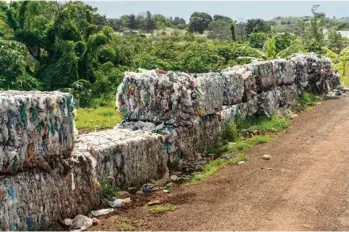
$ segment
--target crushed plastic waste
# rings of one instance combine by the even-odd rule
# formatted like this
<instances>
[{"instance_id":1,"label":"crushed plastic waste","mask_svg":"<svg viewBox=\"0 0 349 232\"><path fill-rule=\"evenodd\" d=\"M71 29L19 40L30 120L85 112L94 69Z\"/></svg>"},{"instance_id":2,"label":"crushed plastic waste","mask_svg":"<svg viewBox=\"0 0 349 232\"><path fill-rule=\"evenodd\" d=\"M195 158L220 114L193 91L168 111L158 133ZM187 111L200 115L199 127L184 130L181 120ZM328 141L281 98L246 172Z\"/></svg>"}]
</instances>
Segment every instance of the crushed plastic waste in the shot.
<instances>
[{"instance_id":1,"label":"crushed plastic waste","mask_svg":"<svg viewBox=\"0 0 349 232\"><path fill-rule=\"evenodd\" d=\"M45 92L31 91L27 92L15 91L0 91L0 167L0 174L9 173L15 173L18 171L34 167L38 167L46 170L49 168L48 161L58 159L69 157L73 148L74 130L74 123L73 116L74 104L72 96L68 93L54 92Z\"/></svg>"},{"instance_id":2,"label":"crushed plastic waste","mask_svg":"<svg viewBox=\"0 0 349 232\"><path fill-rule=\"evenodd\" d=\"M280 107L286 108L293 105L297 96L302 89L318 94L325 94L339 83L339 73L331 70L330 60L313 53L305 54L293 54L289 59L280 59L268 61L258 61L242 66L237 66L220 71L200 74L191 74L176 72L159 73L154 70L142 70L137 73L126 72L123 81L120 85L116 96L117 106L123 114L125 121L137 121L138 125L134 123L132 129L153 130L154 126L162 123L174 125L174 127L187 126L192 127L199 118L218 113L224 109L223 105L240 105L241 111L245 111L245 115L259 114L263 113L271 115Z\"/></svg>"},{"instance_id":3,"label":"crushed plastic waste","mask_svg":"<svg viewBox=\"0 0 349 232\"><path fill-rule=\"evenodd\" d=\"M217 142L227 125L238 118L243 118L249 115L262 114L270 116L293 105L300 91L305 90L316 94L327 95L334 87L337 91L331 91L335 95L340 93L338 73L332 70L328 59L312 54L295 54L286 60L260 61L215 72L200 74L191 74L158 70L141 70L137 73L128 72L118 90L116 97L118 107L124 116L124 121L113 129L79 136L79 142L75 142L73 151L74 128L73 115L73 101L70 95L56 92L32 94L20 92L1 92L0 113L0 142L5 142L0 147L0 230L30 229L33 224L47 227L58 217L87 213L99 205L100 199L97 193L101 190L102 181L122 189L131 186L130 193L150 194L158 188L153 184L141 185L150 180L169 175L169 169L199 170L202 164L197 162L200 153ZM93 224L93 220L80 216L71 224L78 230L84 229ZM189 178L176 174L179 180ZM37 168L29 169L31 166L51 171L45 172ZM120 204L119 200L115 202L116 209ZM28 209L24 215L22 208ZM24 173L16 171L27 169Z\"/></svg>"},{"instance_id":4,"label":"crushed plastic waste","mask_svg":"<svg viewBox=\"0 0 349 232\"><path fill-rule=\"evenodd\" d=\"M303 89L318 94L325 95L339 83L339 77L337 72L331 70L330 62L327 58L312 53L308 54L294 54L288 59L280 59L268 61L258 61L242 66L237 66L220 71L201 74L193 74L169 72L161 75L154 70L142 70L137 73L125 73L125 77L117 92L117 105L124 115L124 121L114 128L119 129L129 129L135 131L147 131L161 135L163 144L164 156L168 156L168 163L171 168L181 168L181 160L196 160L195 154L214 144L226 126L238 118L255 115L265 115L270 117L281 109L288 109L295 104L298 96ZM143 96L146 92L149 101L145 101Z\"/></svg>"},{"instance_id":5,"label":"crushed plastic waste","mask_svg":"<svg viewBox=\"0 0 349 232\"><path fill-rule=\"evenodd\" d=\"M115 199L112 201L108 201L108 205L113 208L121 208L130 203L131 202L131 198L127 198L123 199Z\"/></svg>"},{"instance_id":6,"label":"crushed plastic waste","mask_svg":"<svg viewBox=\"0 0 349 232\"><path fill-rule=\"evenodd\" d=\"M109 214L115 211L115 209L113 208L106 208L108 209L103 209L92 211L91 210L91 215L95 217L102 216Z\"/></svg>"},{"instance_id":7,"label":"crushed plastic waste","mask_svg":"<svg viewBox=\"0 0 349 232\"><path fill-rule=\"evenodd\" d=\"M149 184L145 184L141 187L141 191L146 194L149 194L155 190L156 190L156 186L154 184L148 183Z\"/></svg>"},{"instance_id":8,"label":"crushed plastic waste","mask_svg":"<svg viewBox=\"0 0 349 232\"><path fill-rule=\"evenodd\" d=\"M93 225L95 225L99 223L99 220L95 218L90 218L86 216L80 214L74 217L76 218L73 219L65 219L64 222L68 226L70 226L70 231L76 231L76 232L85 230L92 226Z\"/></svg>"},{"instance_id":9,"label":"crushed plastic waste","mask_svg":"<svg viewBox=\"0 0 349 232\"><path fill-rule=\"evenodd\" d=\"M106 180L112 185L121 188L126 188L130 186L140 187L142 183L144 183L150 179L158 177L158 173L163 173L167 162L166 157L163 151L163 145L161 141L161 136L155 133L148 131L124 129L112 129L81 135L79 137L80 142L75 143L74 155L83 155L89 157L94 161L92 162L98 181Z\"/></svg>"}]
</instances>

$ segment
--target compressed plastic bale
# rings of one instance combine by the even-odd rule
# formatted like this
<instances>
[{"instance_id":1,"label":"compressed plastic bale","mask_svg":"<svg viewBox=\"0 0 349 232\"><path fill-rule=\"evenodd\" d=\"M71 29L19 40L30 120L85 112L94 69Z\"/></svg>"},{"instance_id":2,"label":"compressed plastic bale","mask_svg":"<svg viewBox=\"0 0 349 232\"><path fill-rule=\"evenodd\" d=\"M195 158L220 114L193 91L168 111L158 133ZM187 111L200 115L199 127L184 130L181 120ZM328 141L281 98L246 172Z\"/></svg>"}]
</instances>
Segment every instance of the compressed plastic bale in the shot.
<instances>
[{"instance_id":1,"label":"compressed plastic bale","mask_svg":"<svg viewBox=\"0 0 349 232\"><path fill-rule=\"evenodd\" d=\"M340 80L340 76L337 70L331 70L332 74L331 79L330 77L331 85L331 87L332 85L334 89L335 88L340 85L341 85Z\"/></svg>"},{"instance_id":2,"label":"compressed plastic bale","mask_svg":"<svg viewBox=\"0 0 349 232\"><path fill-rule=\"evenodd\" d=\"M238 72L241 73L242 76L244 81L244 87L243 102L246 102L253 98L257 95L257 88L256 81L251 70L250 71L246 66L238 68Z\"/></svg>"},{"instance_id":3,"label":"compressed plastic bale","mask_svg":"<svg viewBox=\"0 0 349 232\"><path fill-rule=\"evenodd\" d=\"M224 106L222 111L219 113L222 121L224 124L228 124L235 121L238 117L239 116L238 107L237 105L234 105L230 106Z\"/></svg>"},{"instance_id":4,"label":"compressed plastic bale","mask_svg":"<svg viewBox=\"0 0 349 232\"><path fill-rule=\"evenodd\" d=\"M247 116L251 116L257 113L259 109L258 104L258 98L259 97L255 96L254 97L250 99L250 100L246 102L247 108Z\"/></svg>"},{"instance_id":5,"label":"compressed plastic bale","mask_svg":"<svg viewBox=\"0 0 349 232\"><path fill-rule=\"evenodd\" d=\"M201 117L215 112L221 110L223 103L223 92L224 84L220 79L219 73L210 73L190 75L185 73L179 73L169 72L165 74L162 72L160 73L155 70L149 71L143 71L139 73L126 72L123 81L120 85L116 96L117 100L117 106L126 120L139 120L157 123L162 122L186 126L190 125L197 117Z\"/></svg>"},{"instance_id":6,"label":"compressed plastic bale","mask_svg":"<svg viewBox=\"0 0 349 232\"><path fill-rule=\"evenodd\" d=\"M196 97L194 100L197 104L196 108L196 112L198 116L202 116L216 113L222 109L223 103L224 82L223 82L219 73L213 72L209 72L211 73L195 74L195 79L194 83L196 92Z\"/></svg>"},{"instance_id":7,"label":"compressed plastic bale","mask_svg":"<svg viewBox=\"0 0 349 232\"><path fill-rule=\"evenodd\" d=\"M224 88L223 97L224 97L223 102L224 105L231 105L236 104L242 102L245 90L244 82L244 78L241 71L242 67L234 67L232 68L226 69L221 71L221 76L223 80L224 84Z\"/></svg>"},{"instance_id":8,"label":"compressed plastic bale","mask_svg":"<svg viewBox=\"0 0 349 232\"><path fill-rule=\"evenodd\" d=\"M315 94L326 94L331 89L335 87L333 84L338 82L338 77L334 77L331 68L331 61L327 58L317 54L313 53L307 54L292 54L291 58L296 64L296 78L295 82L300 88Z\"/></svg>"},{"instance_id":9,"label":"compressed plastic bale","mask_svg":"<svg viewBox=\"0 0 349 232\"><path fill-rule=\"evenodd\" d=\"M183 160L188 161L195 161L197 157L195 153L201 153L207 148L213 145L219 141L220 136L222 133L222 119L220 115L216 114L212 115L205 116L197 120L193 127L180 127L176 128L168 126L161 131L156 132L165 135L164 141L165 149L168 154L168 162L171 168L182 168L181 163Z\"/></svg>"},{"instance_id":10,"label":"compressed plastic bale","mask_svg":"<svg viewBox=\"0 0 349 232\"><path fill-rule=\"evenodd\" d=\"M101 203L98 194L99 189L92 169L91 160L85 157L77 157L74 159L70 159L71 166L70 170L66 170L56 169L49 172L44 172L38 169L32 169L13 175L2 176L0 180L0 230L35 230L51 228L57 225L59 219L71 218L78 214L82 214L86 215Z\"/></svg>"},{"instance_id":11,"label":"compressed plastic bale","mask_svg":"<svg viewBox=\"0 0 349 232\"><path fill-rule=\"evenodd\" d=\"M294 105L295 105L297 97L298 97L299 93L299 92L296 85L295 84L293 85L287 86L283 86L279 87L280 90L279 105L280 108L288 108Z\"/></svg>"},{"instance_id":12,"label":"compressed plastic bale","mask_svg":"<svg viewBox=\"0 0 349 232\"><path fill-rule=\"evenodd\" d=\"M276 85L276 78L275 74L273 70L274 69L274 65L272 61L266 61L262 62L258 62L252 63L247 65L247 67L253 74L254 78L256 82L257 92L260 93L260 92L268 90L272 88Z\"/></svg>"},{"instance_id":13,"label":"compressed plastic bale","mask_svg":"<svg viewBox=\"0 0 349 232\"><path fill-rule=\"evenodd\" d=\"M276 88L272 89L274 90L265 91L259 94L258 95L258 111L257 113L261 115L266 115L270 117L271 116L278 110L279 106L279 99L281 95L281 93L280 89Z\"/></svg>"},{"instance_id":14,"label":"compressed plastic bale","mask_svg":"<svg viewBox=\"0 0 349 232\"><path fill-rule=\"evenodd\" d=\"M75 145L74 154L82 154L86 156L90 156L94 161L94 166L98 180L120 188L125 188L131 186L139 187L143 183L151 179L156 179L162 176L165 171L167 158L165 153L163 153L163 145L161 136L144 130L139 130L133 131L129 129L112 129L78 136L80 141Z\"/></svg>"},{"instance_id":15,"label":"compressed plastic bale","mask_svg":"<svg viewBox=\"0 0 349 232\"><path fill-rule=\"evenodd\" d=\"M306 56L303 54L295 54L290 57L290 60L294 63L295 67L295 83L298 87L302 89L308 85L307 63Z\"/></svg>"},{"instance_id":16,"label":"compressed plastic bale","mask_svg":"<svg viewBox=\"0 0 349 232\"><path fill-rule=\"evenodd\" d=\"M296 75L295 72L295 62L288 60L282 59L272 60L274 69L273 72L275 73L276 83L278 85L291 85L294 83Z\"/></svg>"},{"instance_id":17,"label":"compressed plastic bale","mask_svg":"<svg viewBox=\"0 0 349 232\"><path fill-rule=\"evenodd\" d=\"M58 92L47 92L31 91L27 92L15 91L0 91L0 125L1 129L0 134L0 174L8 173L12 173L32 167L49 168L49 163L54 166L56 158L65 158L69 157L73 148L74 132L74 125L73 114L74 106L71 94Z\"/></svg>"}]
</instances>

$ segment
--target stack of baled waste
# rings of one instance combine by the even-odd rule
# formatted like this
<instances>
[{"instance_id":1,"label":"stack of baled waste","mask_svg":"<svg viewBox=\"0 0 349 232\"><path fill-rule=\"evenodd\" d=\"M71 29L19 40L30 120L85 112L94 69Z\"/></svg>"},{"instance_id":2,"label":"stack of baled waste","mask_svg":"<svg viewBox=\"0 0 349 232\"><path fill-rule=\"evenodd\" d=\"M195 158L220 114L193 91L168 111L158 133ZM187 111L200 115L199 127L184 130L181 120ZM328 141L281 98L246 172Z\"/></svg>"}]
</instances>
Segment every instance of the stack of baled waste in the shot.
<instances>
[{"instance_id":1,"label":"stack of baled waste","mask_svg":"<svg viewBox=\"0 0 349 232\"><path fill-rule=\"evenodd\" d=\"M224 88L224 84L221 80L219 73L189 74L181 72L160 72L156 70L147 71L142 69L140 73L126 72L125 76L118 89L117 98L117 105L126 120L134 120L149 121L157 123L164 122L180 126L186 126L192 122L198 116L209 115L221 110L223 105L223 95L221 94Z\"/></svg>"},{"instance_id":2,"label":"stack of baled waste","mask_svg":"<svg viewBox=\"0 0 349 232\"><path fill-rule=\"evenodd\" d=\"M12 91L1 91L0 94L0 158L0 173L14 173L18 171L33 167L37 167L47 169L59 159L69 157L73 148L74 126L73 114L74 106L71 94L58 92L44 92L32 91L28 92Z\"/></svg>"},{"instance_id":3,"label":"stack of baled waste","mask_svg":"<svg viewBox=\"0 0 349 232\"><path fill-rule=\"evenodd\" d=\"M103 182L107 182L111 186L115 186L119 188L125 188L131 186L138 187L143 183L151 179L158 179L166 171L167 159L163 149L162 137L157 134L141 130L135 131L127 129L121 129L117 130L108 130L80 135L79 140L75 145L74 151L74 155L90 157L92 161L93 168L98 179ZM150 123L140 123L146 126Z\"/></svg>"},{"instance_id":4,"label":"stack of baled waste","mask_svg":"<svg viewBox=\"0 0 349 232\"><path fill-rule=\"evenodd\" d=\"M201 74L194 74L167 72L160 70L141 71L137 73L126 72L124 79L117 92L117 106L123 114L125 121L117 126L117 128L128 128L134 130L152 131L163 136L164 148L170 160L195 159L195 153L200 152L215 143L226 126L237 118L255 115L266 115L270 117L279 110L291 107L295 104L298 96L303 89L318 94L325 94L339 82L338 74L331 70L330 61L326 58L313 54L296 54L287 59L279 59L267 61L259 61L249 64L225 69L220 71Z\"/></svg>"},{"instance_id":5,"label":"stack of baled waste","mask_svg":"<svg viewBox=\"0 0 349 232\"><path fill-rule=\"evenodd\" d=\"M62 168L57 167L47 172L39 169L29 169L23 172L18 172L13 175L6 175L0 176L0 231L13 231L17 230L26 231L34 231L51 228L52 230L52 225L56 225L60 219L73 217L79 214L86 215L101 204L99 194L100 186L95 177L92 167L91 160L87 157L77 156L67 160L69 166Z\"/></svg>"}]
</instances>

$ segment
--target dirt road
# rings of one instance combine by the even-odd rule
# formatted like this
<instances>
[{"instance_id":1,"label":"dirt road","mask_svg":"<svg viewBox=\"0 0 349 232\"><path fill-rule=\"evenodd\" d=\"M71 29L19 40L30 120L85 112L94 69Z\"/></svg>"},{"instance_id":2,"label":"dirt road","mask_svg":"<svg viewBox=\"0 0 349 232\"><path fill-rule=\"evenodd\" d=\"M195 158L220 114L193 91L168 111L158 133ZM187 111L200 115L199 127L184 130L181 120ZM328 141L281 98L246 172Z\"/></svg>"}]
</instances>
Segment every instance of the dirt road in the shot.
<instances>
[{"instance_id":1,"label":"dirt road","mask_svg":"<svg viewBox=\"0 0 349 232\"><path fill-rule=\"evenodd\" d=\"M200 185L176 188L169 197L162 196L161 200L178 205L178 210L158 216L154 216L149 213L146 206L130 209L125 212L102 219L102 224L91 229L107 230L116 230L116 223L125 222L138 230L349 230L349 193L348 189L349 173L349 98L343 97L336 100L330 100L317 107L312 111L305 112L292 121L292 126L286 132L270 143L256 146L248 154L249 160L246 164L230 166L218 172ZM271 160L265 160L261 158L265 154L270 154Z\"/></svg>"}]
</instances>

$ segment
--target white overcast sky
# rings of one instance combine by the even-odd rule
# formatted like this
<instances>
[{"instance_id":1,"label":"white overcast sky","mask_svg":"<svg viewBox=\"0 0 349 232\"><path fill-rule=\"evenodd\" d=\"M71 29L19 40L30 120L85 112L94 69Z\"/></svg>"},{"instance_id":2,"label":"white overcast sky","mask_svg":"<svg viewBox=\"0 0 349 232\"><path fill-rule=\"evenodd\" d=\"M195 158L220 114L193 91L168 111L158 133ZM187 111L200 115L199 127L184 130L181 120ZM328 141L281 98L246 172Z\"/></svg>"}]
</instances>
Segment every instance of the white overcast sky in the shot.
<instances>
[{"instance_id":1,"label":"white overcast sky","mask_svg":"<svg viewBox=\"0 0 349 232\"><path fill-rule=\"evenodd\" d=\"M162 14L168 17L172 16L173 17L178 16L188 20L193 11L206 12L212 15L219 14L228 16L236 20L241 19L257 18L268 19L279 16L307 16L311 15L311 7L315 4L320 4L319 11L323 12L329 17L337 16L337 18L349 16L349 2L327 1L89 1L83 0L88 4L98 8L100 14L113 18L119 17L124 14L136 14L144 12L148 10L153 14L158 13Z\"/></svg>"}]
</instances>

